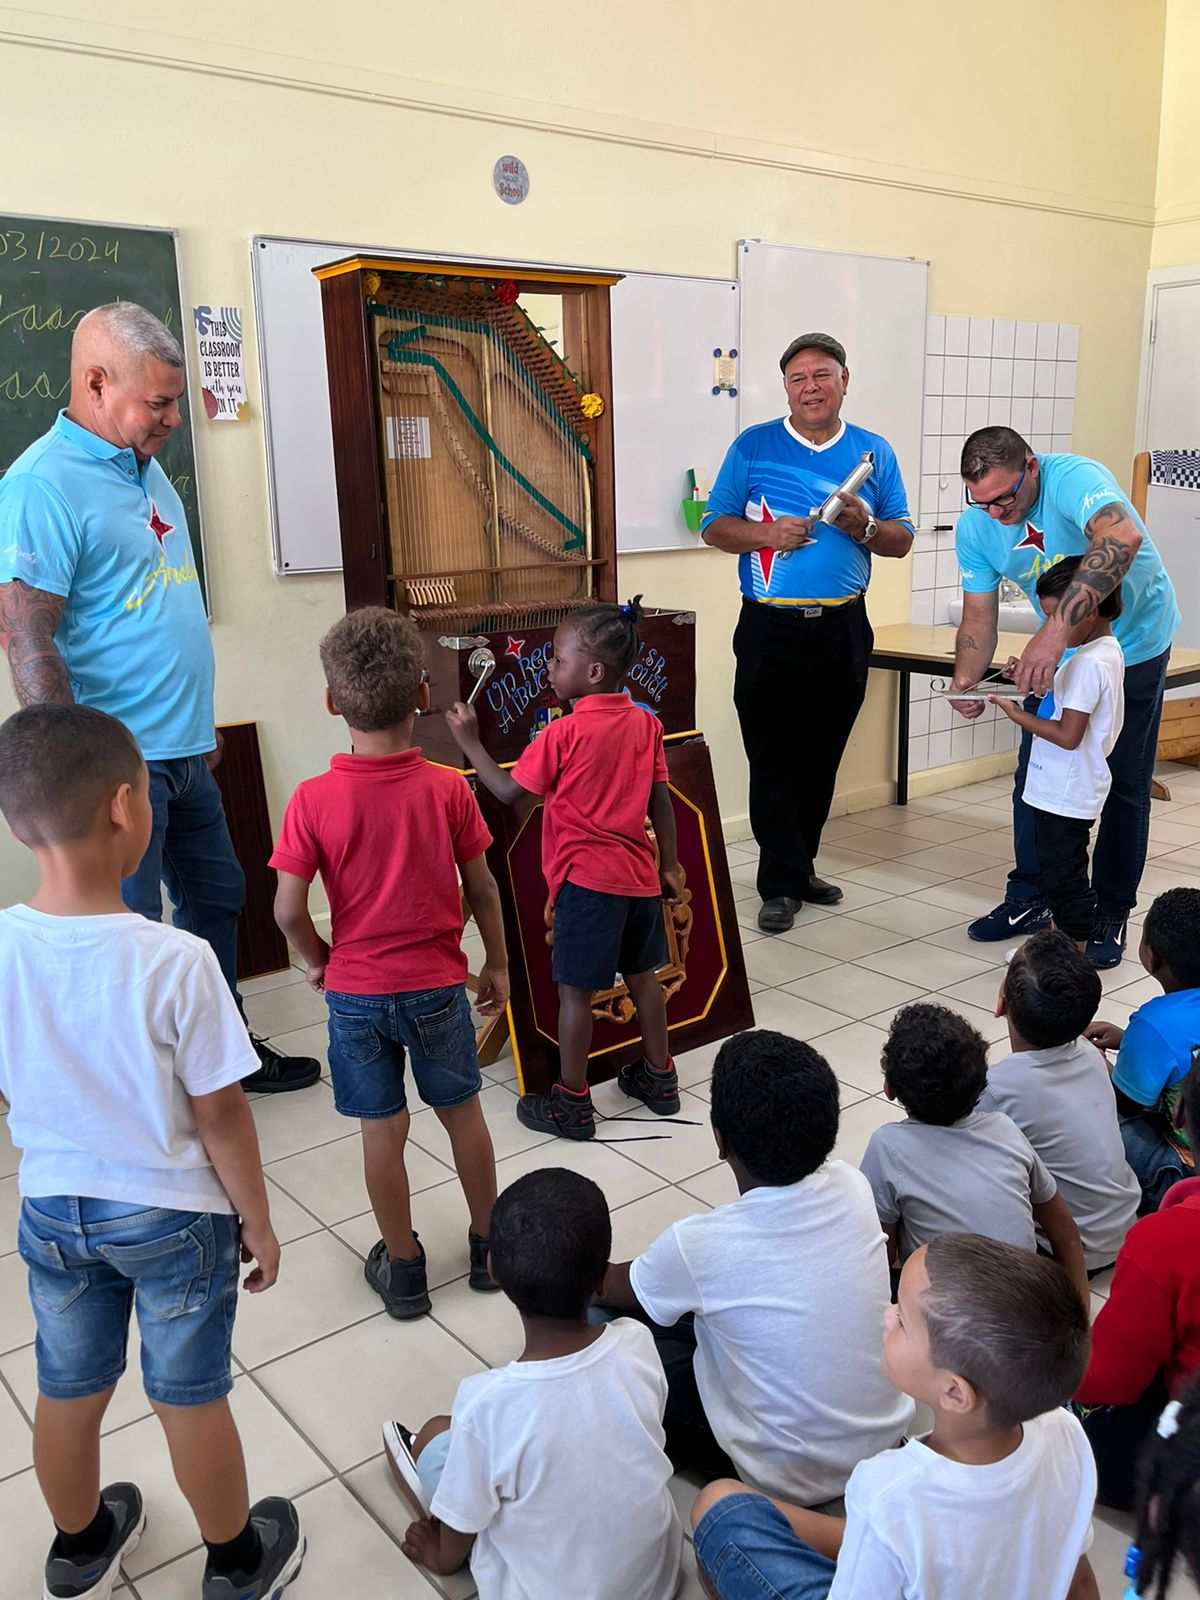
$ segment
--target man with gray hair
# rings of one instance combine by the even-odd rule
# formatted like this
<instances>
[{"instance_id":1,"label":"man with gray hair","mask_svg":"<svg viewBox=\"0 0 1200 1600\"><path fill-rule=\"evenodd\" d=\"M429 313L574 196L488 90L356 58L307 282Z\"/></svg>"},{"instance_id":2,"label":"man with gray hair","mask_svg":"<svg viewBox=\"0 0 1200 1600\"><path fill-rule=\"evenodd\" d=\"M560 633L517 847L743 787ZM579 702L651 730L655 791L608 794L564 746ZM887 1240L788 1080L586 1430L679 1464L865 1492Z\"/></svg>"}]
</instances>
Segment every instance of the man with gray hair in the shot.
<instances>
[{"instance_id":1,"label":"man with gray hair","mask_svg":"<svg viewBox=\"0 0 1200 1600\"><path fill-rule=\"evenodd\" d=\"M123 721L137 741L148 765L154 828L141 868L123 884L126 906L158 921L162 917L161 885L165 880L177 925L210 942L236 999L236 926L245 892L212 769L219 757L213 712L214 658L183 504L156 457L181 419L180 402L186 386L183 349L167 327L147 310L129 302L96 307L79 320L72 342L69 404L48 432L29 446L0 480L0 637L19 702L91 705ZM277 1092L305 1086L320 1077L316 1060L286 1057L252 1035L262 1068L245 1082L246 1089Z\"/></svg>"}]
</instances>

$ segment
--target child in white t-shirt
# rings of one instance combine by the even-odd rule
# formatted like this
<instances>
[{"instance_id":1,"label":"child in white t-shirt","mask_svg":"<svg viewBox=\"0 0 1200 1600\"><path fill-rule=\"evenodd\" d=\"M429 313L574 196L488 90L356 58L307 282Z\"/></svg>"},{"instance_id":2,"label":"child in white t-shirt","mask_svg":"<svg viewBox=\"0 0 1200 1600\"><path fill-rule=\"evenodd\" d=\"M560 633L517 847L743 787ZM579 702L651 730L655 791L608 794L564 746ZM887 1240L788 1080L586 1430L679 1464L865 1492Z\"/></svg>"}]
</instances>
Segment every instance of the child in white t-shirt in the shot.
<instances>
[{"instance_id":1,"label":"child in white t-shirt","mask_svg":"<svg viewBox=\"0 0 1200 1600\"><path fill-rule=\"evenodd\" d=\"M1123 729L1125 660L1109 624L1122 614L1121 591L1119 585L1076 625L1068 616L1067 653L1055 673L1052 692L1033 714L1007 698L992 697L1003 713L1033 736L1022 799L1033 811L1041 886L1056 925L1085 949L1093 929L1097 901L1089 876L1088 849L1091 829L1100 815L1112 784L1107 759ZM1054 617L1084 558L1077 556L1060 560L1038 578L1037 593L1044 614Z\"/></svg>"},{"instance_id":2,"label":"child in white t-shirt","mask_svg":"<svg viewBox=\"0 0 1200 1600\"><path fill-rule=\"evenodd\" d=\"M586 1595L588 1600L671 1600L680 1582L682 1532L668 1486L672 1470L662 1445L666 1381L648 1330L625 1318L597 1328L586 1320L590 1297L602 1291L609 1271L611 1224L604 1195L592 1181L569 1170L548 1167L521 1177L498 1196L490 1223L490 1271L521 1314L525 1337L524 1353L507 1366L466 1378L459 1387L451 1415L432 1418L415 1437L397 1421L384 1424L384 1444L398 1485L418 1515L402 1542L405 1554L434 1573L451 1574L468 1561L481 1600L547 1600L548 1596Z\"/></svg>"},{"instance_id":3,"label":"child in white t-shirt","mask_svg":"<svg viewBox=\"0 0 1200 1600\"><path fill-rule=\"evenodd\" d=\"M909 1259L901 1279L898 1304L888 1310L882 1365L893 1383L934 1412L933 1431L857 1466L846 1488L846 1518L827 1516L754 1494L736 1481L715 1482L700 1492L692 1512L697 1562L711 1592L722 1600L1043 1600L1086 1600L1098 1593L1088 1557L1097 1478L1089 1444L1079 1421L1063 1408L1082 1376L1088 1353L1088 1315L1073 1286L1058 1266L1031 1252L975 1235L943 1235Z\"/></svg>"}]
</instances>

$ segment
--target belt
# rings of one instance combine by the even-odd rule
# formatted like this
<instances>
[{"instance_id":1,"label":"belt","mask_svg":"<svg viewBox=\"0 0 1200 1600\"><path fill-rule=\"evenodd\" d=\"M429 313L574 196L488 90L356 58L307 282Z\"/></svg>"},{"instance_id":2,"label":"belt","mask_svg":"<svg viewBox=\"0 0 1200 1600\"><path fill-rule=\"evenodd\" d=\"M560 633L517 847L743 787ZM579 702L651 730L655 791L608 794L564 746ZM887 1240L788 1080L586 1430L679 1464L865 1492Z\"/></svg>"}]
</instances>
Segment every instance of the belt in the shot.
<instances>
[{"instance_id":1,"label":"belt","mask_svg":"<svg viewBox=\"0 0 1200 1600\"><path fill-rule=\"evenodd\" d=\"M775 602L755 599L743 594L742 603L744 607L751 607L757 612L787 617L814 618L827 612L843 610L864 601L864 592L860 591L852 595L835 599L800 599Z\"/></svg>"}]
</instances>

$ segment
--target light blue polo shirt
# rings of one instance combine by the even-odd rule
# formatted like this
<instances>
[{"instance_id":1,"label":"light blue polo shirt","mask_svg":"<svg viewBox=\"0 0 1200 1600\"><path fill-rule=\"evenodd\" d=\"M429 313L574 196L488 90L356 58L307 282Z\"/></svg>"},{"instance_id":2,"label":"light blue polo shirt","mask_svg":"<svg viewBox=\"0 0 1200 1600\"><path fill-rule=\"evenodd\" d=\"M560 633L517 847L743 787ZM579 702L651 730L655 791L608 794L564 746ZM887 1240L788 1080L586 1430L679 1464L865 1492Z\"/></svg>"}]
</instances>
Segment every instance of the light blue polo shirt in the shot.
<instances>
[{"instance_id":1,"label":"light blue polo shirt","mask_svg":"<svg viewBox=\"0 0 1200 1600\"><path fill-rule=\"evenodd\" d=\"M204 753L214 748L213 688L214 661L202 594L182 502L157 461L140 462L133 451L109 443L60 414L51 430L27 448L0 480L0 583L16 580L67 599L56 641L65 661L76 701L107 712L127 725L147 759L163 760Z\"/></svg>"},{"instance_id":2,"label":"light blue polo shirt","mask_svg":"<svg viewBox=\"0 0 1200 1600\"><path fill-rule=\"evenodd\" d=\"M1123 612L1112 627L1129 667L1151 660L1168 650L1181 621L1173 587L1161 558L1142 521L1106 467L1080 455L1038 453L1041 486L1039 498L1019 524L1005 527L983 510L967 508L957 520L956 549L964 591L972 593L996 593L1002 577L1018 582L1040 615L1035 586L1042 573L1064 557L1083 554L1087 547L1086 524L1103 505L1119 502L1144 536L1122 587Z\"/></svg>"},{"instance_id":3,"label":"light blue polo shirt","mask_svg":"<svg viewBox=\"0 0 1200 1600\"><path fill-rule=\"evenodd\" d=\"M708 499L702 529L719 516L729 515L753 522L768 522L783 515L809 517L844 480L867 450L875 453L874 471L857 493L879 520L900 520L911 526L906 495L895 454L884 438L844 422L835 437L823 444L812 444L796 431L787 417L747 428L731 444ZM739 558L739 579L744 597L773 606L846 599L866 591L871 576L870 549L830 524L819 523L812 529L816 543L786 553L769 549L743 553Z\"/></svg>"}]
</instances>

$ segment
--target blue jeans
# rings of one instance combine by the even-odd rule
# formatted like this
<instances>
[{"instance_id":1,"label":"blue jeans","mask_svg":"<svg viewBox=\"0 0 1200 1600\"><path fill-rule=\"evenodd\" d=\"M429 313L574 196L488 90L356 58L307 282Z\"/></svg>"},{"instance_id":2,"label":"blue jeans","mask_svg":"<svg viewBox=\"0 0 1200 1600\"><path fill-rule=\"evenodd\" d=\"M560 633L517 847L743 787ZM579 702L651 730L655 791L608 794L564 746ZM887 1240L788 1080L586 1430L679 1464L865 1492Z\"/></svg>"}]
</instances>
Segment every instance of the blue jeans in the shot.
<instances>
[{"instance_id":1,"label":"blue jeans","mask_svg":"<svg viewBox=\"0 0 1200 1600\"><path fill-rule=\"evenodd\" d=\"M421 1100L431 1107L447 1109L467 1102L480 1092L482 1081L464 986L452 985L432 990L376 996L346 994L327 990L330 1075L337 1112L359 1120L394 1118L406 1109L405 1065L407 1056Z\"/></svg>"},{"instance_id":2,"label":"blue jeans","mask_svg":"<svg viewBox=\"0 0 1200 1600\"><path fill-rule=\"evenodd\" d=\"M86 1198L57 1196L25 1199L20 1215L17 1248L28 1269L29 1291L37 1326L36 1355L39 1392L51 1399L74 1400L106 1392L124 1372L131 1309L136 1305L145 1393L152 1402L181 1406L210 1405L232 1389L231 1342L239 1279L239 1223L232 1215L186 1212Z\"/></svg>"},{"instance_id":3,"label":"blue jeans","mask_svg":"<svg viewBox=\"0 0 1200 1600\"><path fill-rule=\"evenodd\" d=\"M1123 729L1108 759L1113 784L1101 816L1092 859L1092 879L1099 919L1115 922L1126 919L1137 903L1138 889L1146 858L1151 810L1151 788L1167 667L1170 651L1126 669L1124 680L1125 711ZM1007 899L1019 905L1044 904L1038 865L1033 812L1022 799L1031 742L1029 731L1023 734L1013 790L1015 866L1008 878ZM1026 710L1036 711L1038 700L1025 701Z\"/></svg>"},{"instance_id":4,"label":"blue jeans","mask_svg":"<svg viewBox=\"0 0 1200 1600\"><path fill-rule=\"evenodd\" d=\"M1185 1170L1180 1154L1167 1138L1161 1116L1152 1112L1119 1115L1119 1125L1127 1163L1137 1177L1143 1196L1137 1215L1143 1216L1157 1210L1168 1189L1185 1177Z\"/></svg>"},{"instance_id":5,"label":"blue jeans","mask_svg":"<svg viewBox=\"0 0 1200 1600\"><path fill-rule=\"evenodd\" d=\"M173 910L173 924L207 941L214 950L229 988L240 1006L236 985L236 931L245 896L245 877L233 850L219 788L202 755L147 763L154 830L138 870L122 883L125 906L155 921L162 921L161 885L165 882Z\"/></svg>"},{"instance_id":6,"label":"blue jeans","mask_svg":"<svg viewBox=\"0 0 1200 1600\"><path fill-rule=\"evenodd\" d=\"M766 1497L751 1492L724 1497L707 1512L695 1529L694 1544L697 1563L722 1600L825 1600L832 1585L837 1565L800 1540L779 1510Z\"/></svg>"}]
</instances>

